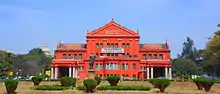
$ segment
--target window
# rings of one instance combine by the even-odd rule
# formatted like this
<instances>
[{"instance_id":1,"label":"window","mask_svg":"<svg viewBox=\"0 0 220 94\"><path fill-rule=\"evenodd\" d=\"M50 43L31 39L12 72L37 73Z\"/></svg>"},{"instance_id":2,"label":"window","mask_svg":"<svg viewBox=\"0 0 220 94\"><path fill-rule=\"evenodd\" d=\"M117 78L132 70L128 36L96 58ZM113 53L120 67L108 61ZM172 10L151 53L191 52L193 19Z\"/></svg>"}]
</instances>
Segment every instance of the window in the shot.
<instances>
[{"instance_id":1,"label":"window","mask_svg":"<svg viewBox=\"0 0 220 94\"><path fill-rule=\"evenodd\" d=\"M159 54L159 59L162 60L163 60L163 54Z\"/></svg>"},{"instance_id":2,"label":"window","mask_svg":"<svg viewBox=\"0 0 220 94\"><path fill-rule=\"evenodd\" d=\"M82 54L79 54L79 59L82 60Z\"/></svg>"},{"instance_id":3,"label":"window","mask_svg":"<svg viewBox=\"0 0 220 94\"><path fill-rule=\"evenodd\" d=\"M112 43L111 46L111 48L114 48L114 43Z\"/></svg>"},{"instance_id":4,"label":"window","mask_svg":"<svg viewBox=\"0 0 220 94\"><path fill-rule=\"evenodd\" d=\"M103 56L103 53L100 53L100 56Z\"/></svg>"},{"instance_id":5,"label":"window","mask_svg":"<svg viewBox=\"0 0 220 94\"><path fill-rule=\"evenodd\" d=\"M118 57L118 53L115 53L115 56Z\"/></svg>"},{"instance_id":6,"label":"window","mask_svg":"<svg viewBox=\"0 0 220 94\"><path fill-rule=\"evenodd\" d=\"M110 56L109 52L107 55L108 56Z\"/></svg>"},{"instance_id":7,"label":"window","mask_svg":"<svg viewBox=\"0 0 220 94\"><path fill-rule=\"evenodd\" d=\"M122 48L125 48L125 43L123 43L122 46Z\"/></svg>"},{"instance_id":8,"label":"window","mask_svg":"<svg viewBox=\"0 0 220 94\"><path fill-rule=\"evenodd\" d=\"M139 56L135 54L135 55L132 56L135 58L137 58Z\"/></svg>"},{"instance_id":9,"label":"window","mask_svg":"<svg viewBox=\"0 0 220 94\"><path fill-rule=\"evenodd\" d=\"M99 53L96 53L96 57L99 57Z\"/></svg>"},{"instance_id":10,"label":"window","mask_svg":"<svg viewBox=\"0 0 220 94\"><path fill-rule=\"evenodd\" d=\"M115 48L118 48L118 43L116 43L115 46Z\"/></svg>"},{"instance_id":11,"label":"window","mask_svg":"<svg viewBox=\"0 0 220 94\"><path fill-rule=\"evenodd\" d=\"M122 56L125 57L125 53L123 53Z\"/></svg>"},{"instance_id":12,"label":"window","mask_svg":"<svg viewBox=\"0 0 220 94\"><path fill-rule=\"evenodd\" d=\"M114 53L111 53L112 58L114 55Z\"/></svg>"},{"instance_id":13,"label":"window","mask_svg":"<svg viewBox=\"0 0 220 94\"><path fill-rule=\"evenodd\" d=\"M130 56L128 52L126 56L127 57L129 57Z\"/></svg>"},{"instance_id":14,"label":"window","mask_svg":"<svg viewBox=\"0 0 220 94\"><path fill-rule=\"evenodd\" d=\"M132 68L133 66L133 70L136 70L136 64L133 64Z\"/></svg>"},{"instance_id":15,"label":"window","mask_svg":"<svg viewBox=\"0 0 220 94\"><path fill-rule=\"evenodd\" d=\"M78 70L79 69L80 70L84 70L84 66L79 66Z\"/></svg>"},{"instance_id":16,"label":"window","mask_svg":"<svg viewBox=\"0 0 220 94\"><path fill-rule=\"evenodd\" d=\"M141 65L141 70L144 70L142 66Z\"/></svg>"},{"instance_id":17,"label":"window","mask_svg":"<svg viewBox=\"0 0 220 94\"><path fill-rule=\"evenodd\" d=\"M158 59L157 56L157 54L154 54L154 59Z\"/></svg>"},{"instance_id":18,"label":"window","mask_svg":"<svg viewBox=\"0 0 220 94\"><path fill-rule=\"evenodd\" d=\"M96 48L99 48L99 43L96 43Z\"/></svg>"},{"instance_id":19,"label":"window","mask_svg":"<svg viewBox=\"0 0 220 94\"><path fill-rule=\"evenodd\" d=\"M146 60L146 54L143 54L142 57L143 60Z\"/></svg>"},{"instance_id":20,"label":"window","mask_svg":"<svg viewBox=\"0 0 220 94\"><path fill-rule=\"evenodd\" d=\"M62 59L66 59L67 58L65 53L64 55L63 53Z\"/></svg>"},{"instance_id":21,"label":"window","mask_svg":"<svg viewBox=\"0 0 220 94\"><path fill-rule=\"evenodd\" d=\"M122 69L125 70L125 64L122 64Z\"/></svg>"},{"instance_id":22,"label":"window","mask_svg":"<svg viewBox=\"0 0 220 94\"><path fill-rule=\"evenodd\" d=\"M77 60L77 54L74 54L74 59Z\"/></svg>"},{"instance_id":23,"label":"window","mask_svg":"<svg viewBox=\"0 0 220 94\"><path fill-rule=\"evenodd\" d=\"M152 54L148 54L148 59L152 59Z\"/></svg>"},{"instance_id":24,"label":"window","mask_svg":"<svg viewBox=\"0 0 220 94\"><path fill-rule=\"evenodd\" d=\"M102 65L100 64L96 64L96 70L101 70L102 69Z\"/></svg>"},{"instance_id":25,"label":"window","mask_svg":"<svg viewBox=\"0 0 220 94\"><path fill-rule=\"evenodd\" d=\"M107 43L107 48L110 48L110 43Z\"/></svg>"},{"instance_id":26,"label":"window","mask_svg":"<svg viewBox=\"0 0 220 94\"><path fill-rule=\"evenodd\" d=\"M103 43L100 43L99 47L102 48L103 48Z\"/></svg>"},{"instance_id":27,"label":"window","mask_svg":"<svg viewBox=\"0 0 220 94\"><path fill-rule=\"evenodd\" d=\"M71 54L68 54L68 59L72 59L72 58Z\"/></svg>"},{"instance_id":28,"label":"window","mask_svg":"<svg viewBox=\"0 0 220 94\"><path fill-rule=\"evenodd\" d=\"M128 44L127 42L126 47L129 48L130 46L129 42Z\"/></svg>"}]
</instances>

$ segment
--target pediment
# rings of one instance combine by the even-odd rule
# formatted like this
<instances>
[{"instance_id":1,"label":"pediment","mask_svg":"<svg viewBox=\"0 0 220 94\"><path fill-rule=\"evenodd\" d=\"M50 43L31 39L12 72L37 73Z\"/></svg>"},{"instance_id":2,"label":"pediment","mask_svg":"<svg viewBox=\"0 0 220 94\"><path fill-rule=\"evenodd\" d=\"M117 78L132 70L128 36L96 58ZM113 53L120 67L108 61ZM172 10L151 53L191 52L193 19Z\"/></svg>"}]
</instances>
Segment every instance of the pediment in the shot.
<instances>
[{"instance_id":1,"label":"pediment","mask_svg":"<svg viewBox=\"0 0 220 94\"><path fill-rule=\"evenodd\" d=\"M91 32L89 32L87 36L137 36L138 34L138 33L128 29L123 26L122 26L118 24L114 21L111 21L111 22Z\"/></svg>"}]
</instances>

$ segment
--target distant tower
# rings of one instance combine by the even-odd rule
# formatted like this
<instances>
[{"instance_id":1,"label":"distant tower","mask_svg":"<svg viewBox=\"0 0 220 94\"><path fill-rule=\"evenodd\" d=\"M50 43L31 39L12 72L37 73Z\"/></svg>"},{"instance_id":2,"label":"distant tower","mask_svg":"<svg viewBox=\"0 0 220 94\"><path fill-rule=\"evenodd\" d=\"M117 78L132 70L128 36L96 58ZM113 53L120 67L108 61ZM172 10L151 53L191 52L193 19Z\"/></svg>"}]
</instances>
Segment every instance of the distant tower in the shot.
<instances>
[{"instance_id":1,"label":"distant tower","mask_svg":"<svg viewBox=\"0 0 220 94\"><path fill-rule=\"evenodd\" d=\"M48 44L44 44L43 48L42 49L42 50L46 56L51 56L50 50Z\"/></svg>"}]
</instances>

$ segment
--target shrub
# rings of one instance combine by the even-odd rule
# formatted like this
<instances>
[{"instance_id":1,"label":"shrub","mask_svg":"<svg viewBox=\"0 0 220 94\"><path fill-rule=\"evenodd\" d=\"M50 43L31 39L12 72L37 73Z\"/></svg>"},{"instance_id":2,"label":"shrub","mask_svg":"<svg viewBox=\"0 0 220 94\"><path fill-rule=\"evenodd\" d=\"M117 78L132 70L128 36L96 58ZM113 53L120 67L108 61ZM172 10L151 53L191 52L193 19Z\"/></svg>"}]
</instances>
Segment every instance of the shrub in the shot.
<instances>
[{"instance_id":1,"label":"shrub","mask_svg":"<svg viewBox=\"0 0 220 94\"><path fill-rule=\"evenodd\" d=\"M38 86L40 83L45 77L44 75L34 75L36 76L32 77L32 81L34 84L34 86Z\"/></svg>"},{"instance_id":2,"label":"shrub","mask_svg":"<svg viewBox=\"0 0 220 94\"><path fill-rule=\"evenodd\" d=\"M132 90L145 91L149 91L150 89L150 87L144 86L138 86L134 85L122 86L118 85L120 86L101 86L97 87L97 90Z\"/></svg>"},{"instance_id":3,"label":"shrub","mask_svg":"<svg viewBox=\"0 0 220 94\"><path fill-rule=\"evenodd\" d=\"M200 78L202 79L199 79L200 84L202 85L206 92L209 92L214 83L213 79L204 78Z\"/></svg>"},{"instance_id":4,"label":"shrub","mask_svg":"<svg viewBox=\"0 0 220 94\"><path fill-rule=\"evenodd\" d=\"M94 78L97 82L97 86L98 85L101 83L102 79L102 78L98 76Z\"/></svg>"},{"instance_id":5,"label":"shrub","mask_svg":"<svg viewBox=\"0 0 220 94\"><path fill-rule=\"evenodd\" d=\"M67 77L64 77L60 78L61 87L62 86L71 86L75 87L76 82L76 78Z\"/></svg>"},{"instance_id":6,"label":"shrub","mask_svg":"<svg viewBox=\"0 0 220 94\"><path fill-rule=\"evenodd\" d=\"M166 88L167 87L170 85L170 80L168 79L163 79L165 78L162 79L159 78L155 79L151 79L150 82L151 80L155 86L156 87L160 89L160 92L164 92L164 91ZM153 80L154 81L152 81L152 80Z\"/></svg>"},{"instance_id":7,"label":"shrub","mask_svg":"<svg viewBox=\"0 0 220 94\"><path fill-rule=\"evenodd\" d=\"M93 93L95 88L96 88L97 84L97 81L93 79L87 79L83 81L83 83L85 87L85 91L88 93Z\"/></svg>"},{"instance_id":8,"label":"shrub","mask_svg":"<svg viewBox=\"0 0 220 94\"><path fill-rule=\"evenodd\" d=\"M17 89L18 83L20 81L11 79L8 79L4 80L4 81L7 92L7 94L16 94L15 90Z\"/></svg>"},{"instance_id":9,"label":"shrub","mask_svg":"<svg viewBox=\"0 0 220 94\"><path fill-rule=\"evenodd\" d=\"M193 79L193 81L196 85L198 89L198 90L202 90L203 88L203 87L200 82L199 80L202 78L196 78L198 79Z\"/></svg>"},{"instance_id":10,"label":"shrub","mask_svg":"<svg viewBox=\"0 0 220 94\"><path fill-rule=\"evenodd\" d=\"M118 83L120 79L120 77L116 75L112 75L114 76L108 76L106 79L109 83L111 86L117 86Z\"/></svg>"},{"instance_id":11,"label":"shrub","mask_svg":"<svg viewBox=\"0 0 220 94\"><path fill-rule=\"evenodd\" d=\"M148 82L152 84L154 88L157 88L156 83L155 84L156 79L151 79L147 81L150 81Z\"/></svg>"},{"instance_id":12,"label":"shrub","mask_svg":"<svg viewBox=\"0 0 220 94\"><path fill-rule=\"evenodd\" d=\"M42 86L37 86L33 88L36 90L65 90L70 88L68 87L67 87L56 85L51 86L49 85L40 85Z\"/></svg>"}]
</instances>

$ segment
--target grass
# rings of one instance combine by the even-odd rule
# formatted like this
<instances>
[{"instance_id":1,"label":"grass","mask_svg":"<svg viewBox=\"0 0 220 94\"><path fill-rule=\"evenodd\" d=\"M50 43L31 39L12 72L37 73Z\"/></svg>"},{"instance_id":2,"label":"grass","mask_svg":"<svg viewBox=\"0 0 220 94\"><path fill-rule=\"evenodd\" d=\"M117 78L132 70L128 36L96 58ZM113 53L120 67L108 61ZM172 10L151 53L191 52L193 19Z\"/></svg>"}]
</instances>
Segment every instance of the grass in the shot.
<instances>
[{"instance_id":1,"label":"grass","mask_svg":"<svg viewBox=\"0 0 220 94\"><path fill-rule=\"evenodd\" d=\"M192 82L172 82L170 86L164 91L167 93L158 93L159 90L157 89L152 88L150 91L110 91L112 90L106 91L98 91L93 94L220 94L220 88L219 90L220 84L214 84L210 92L208 93L207 93L203 90L201 91L197 90L197 89L196 85ZM36 90L30 89L33 85L33 83L32 82L20 81L17 90L18 94L84 94L84 92L82 91L78 91L75 89L70 89L62 91L48 91ZM143 85L153 87L151 84L145 81L123 81L125 82L120 82L119 85ZM51 82L43 82L39 85L50 85L59 84L59 82L57 81L53 81ZM6 91L3 83L1 81L0 84L0 94L4 94L5 90ZM79 85L82 85L82 81L78 81L77 83L77 87ZM101 85L103 85L107 84L107 82L102 82Z\"/></svg>"}]
</instances>

